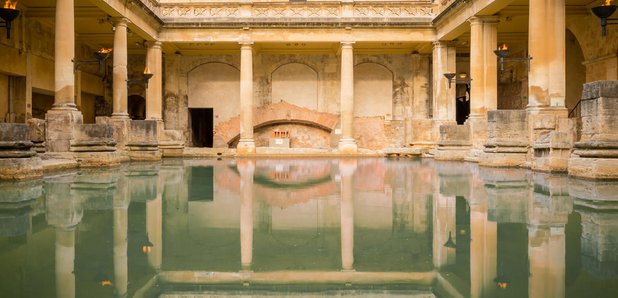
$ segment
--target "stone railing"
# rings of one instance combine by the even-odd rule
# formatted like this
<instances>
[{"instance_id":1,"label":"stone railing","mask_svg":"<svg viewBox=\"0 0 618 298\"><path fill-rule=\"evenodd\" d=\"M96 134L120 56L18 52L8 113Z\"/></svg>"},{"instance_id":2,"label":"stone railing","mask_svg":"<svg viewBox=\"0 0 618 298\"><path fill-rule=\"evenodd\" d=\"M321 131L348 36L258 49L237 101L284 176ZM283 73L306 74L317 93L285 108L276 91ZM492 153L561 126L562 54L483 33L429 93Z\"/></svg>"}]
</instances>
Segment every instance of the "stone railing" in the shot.
<instances>
[{"instance_id":1,"label":"stone railing","mask_svg":"<svg viewBox=\"0 0 618 298\"><path fill-rule=\"evenodd\" d=\"M182 3L160 3L156 6L151 7L145 3L154 13L167 23L196 21L212 23L223 22L241 22L252 21L257 22L272 21L276 22L309 21L345 21L368 22L375 20L386 21L430 21L436 16L437 6L426 0L417 0L415 1L362 2L328 1L320 1L300 3L291 3L286 1L278 2L204 2ZM140 0L144 3L154 2L152 0Z\"/></svg>"}]
</instances>

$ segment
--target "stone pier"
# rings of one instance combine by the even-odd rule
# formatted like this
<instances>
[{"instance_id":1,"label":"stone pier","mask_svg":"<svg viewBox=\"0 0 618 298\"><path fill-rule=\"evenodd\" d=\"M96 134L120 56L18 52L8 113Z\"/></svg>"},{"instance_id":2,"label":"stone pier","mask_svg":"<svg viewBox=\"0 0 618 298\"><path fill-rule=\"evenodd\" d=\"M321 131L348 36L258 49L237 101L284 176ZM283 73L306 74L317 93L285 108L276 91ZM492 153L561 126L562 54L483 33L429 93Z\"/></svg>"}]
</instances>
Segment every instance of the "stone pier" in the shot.
<instances>
[{"instance_id":1,"label":"stone pier","mask_svg":"<svg viewBox=\"0 0 618 298\"><path fill-rule=\"evenodd\" d=\"M0 180L16 180L38 178L42 176L42 172L41 161L36 152L32 150L33 144L30 140L29 133L29 126L25 124L9 123L0 123Z\"/></svg>"},{"instance_id":2,"label":"stone pier","mask_svg":"<svg viewBox=\"0 0 618 298\"><path fill-rule=\"evenodd\" d=\"M463 160L469 153L472 147L471 132L469 125L444 124L439 127L440 134L437 148L434 158L437 160Z\"/></svg>"},{"instance_id":3,"label":"stone pier","mask_svg":"<svg viewBox=\"0 0 618 298\"><path fill-rule=\"evenodd\" d=\"M157 122L156 120L134 120L130 122L129 131L129 139L126 148L126 153L131 160L161 160L161 153L159 149L158 139Z\"/></svg>"},{"instance_id":4,"label":"stone pier","mask_svg":"<svg viewBox=\"0 0 618 298\"><path fill-rule=\"evenodd\" d=\"M582 128L580 140L574 144L574 149L568 164L568 175L593 179L618 179L618 81L598 81L591 83L585 84L582 97L581 106Z\"/></svg>"},{"instance_id":5,"label":"stone pier","mask_svg":"<svg viewBox=\"0 0 618 298\"><path fill-rule=\"evenodd\" d=\"M488 139L483 152L479 159L479 165L484 166L493 166L497 167L506 166L522 166L526 161L528 149L527 119L525 110L497 110L488 112Z\"/></svg>"}]
</instances>

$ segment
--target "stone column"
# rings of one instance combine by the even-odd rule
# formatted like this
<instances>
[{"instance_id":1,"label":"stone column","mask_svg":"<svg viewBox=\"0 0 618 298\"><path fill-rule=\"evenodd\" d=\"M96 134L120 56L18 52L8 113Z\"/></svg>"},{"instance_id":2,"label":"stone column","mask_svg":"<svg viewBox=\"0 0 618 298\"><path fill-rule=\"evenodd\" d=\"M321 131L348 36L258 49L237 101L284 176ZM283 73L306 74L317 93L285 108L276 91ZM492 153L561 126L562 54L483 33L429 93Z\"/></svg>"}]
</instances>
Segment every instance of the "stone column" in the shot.
<instances>
[{"instance_id":1,"label":"stone column","mask_svg":"<svg viewBox=\"0 0 618 298\"><path fill-rule=\"evenodd\" d=\"M246 154L255 154L255 145L253 137L253 55L252 46L254 42L241 42L241 52L240 89L240 139L237 148L237 154L241 155Z\"/></svg>"},{"instance_id":2,"label":"stone column","mask_svg":"<svg viewBox=\"0 0 618 298\"><path fill-rule=\"evenodd\" d=\"M77 111L74 99L75 94L74 65L72 61L75 56L74 4L74 0L56 0L55 32L54 73L55 96L53 108L46 113L47 125L46 147L48 152L68 152L70 149L70 141L72 138L72 131L74 126L83 123L83 117L81 113Z\"/></svg>"},{"instance_id":3,"label":"stone column","mask_svg":"<svg viewBox=\"0 0 618 298\"><path fill-rule=\"evenodd\" d=\"M528 77L529 97L528 109L540 109L546 107L560 107L564 108L565 104L565 20L565 0L549 0L547 1L532 1L529 6L529 28L534 28L534 30L529 30L528 41L528 48L529 54L532 58L530 70Z\"/></svg>"},{"instance_id":4,"label":"stone column","mask_svg":"<svg viewBox=\"0 0 618 298\"><path fill-rule=\"evenodd\" d=\"M357 152L357 145L354 139L353 123L354 117L354 67L353 46L354 42L341 42L341 77L340 86L341 90L340 107L341 111L340 122L342 135L338 147L341 154L352 154Z\"/></svg>"},{"instance_id":5,"label":"stone column","mask_svg":"<svg viewBox=\"0 0 618 298\"><path fill-rule=\"evenodd\" d=\"M470 62L470 78L472 78L470 92L470 115L466 122L470 126L471 138L473 147L466 160L477 161L487 139L487 112L493 110L497 110L497 59L494 53L497 43L497 29L498 17L490 17L474 17L470 19L471 27Z\"/></svg>"},{"instance_id":6,"label":"stone column","mask_svg":"<svg viewBox=\"0 0 618 298\"><path fill-rule=\"evenodd\" d=\"M446 73L456 73L456 48L447 42L438 41L433 43L433 116L434 122L433 137L434 143L438 140L439 128L441 124L456 124L455 88L455 84L452 83L450 88L447 80L444 75Z\"/></svg>"},{"instance_id":7,"label":"stone column","mask_svg":"<svg viewBox=\"0 0 618 298\"><path fill-rule=\"evenodd\" d=\"M62 109L75 110L76 106L74 100L75 93L74 70L74 65L72 61L75 57L74 0L56 0L55 29L55 49L54 66L55 92L54 109Z\"/></svg>"},{"instance_id":8,"label":"stone column","mask_svg":"<svg viewBox=\"0 0 618 298\"><path fill-rule=\"evenodd\" d=\"M127 70L127 28L128 20L125 18L116 18L114 22L115 29L114 33L113 56L113 117L122 118L128 118L127 101L128 101L127 92L127 81L128 77Z\"/></svg>"},{"instance_id":9,"label":"stone column","mask_svg":"<svg viewBox=\"0 0 618 298\"><path fill-rule=\"evenodd\" d=\"M408 114L411 119L406 118L406 146L425 147L430 147L432 142L432 121L429 117L430 101L429 95L430 83L430 57L426 55L412 54L413 83L412 90L412 101L410 104L411 110Z\"/></svg>"},{"instance_id":10,"label":"stone column","mask_svg":"<svg viewBox=\"0 0 618 298\"><path fill-rule=\"evenodd\" d=\"M253 237L253 176L255 168L254 160L239 160L237 164L241 177L240 193L241 197L240 224L241 260L242 271L251 271L252 261Z\"/></svg>"},{"instance_id":11,"label":"stone column","mask_svg":"<svg viewBox=\"0 0 618 298\"><path fill-rule=\"evenodd\" d=\"M126 177L122 177L118 180L116 192L113 199L113 248L114 284L117 296L122 297L126 296L128 288L128 260L127 251L128 219L128 209L130 201L128 189L128 182Z\"/></svg>"},{"instance_id":12,"label":"stone column","mask_svg":"<svg viewBox=\"0 0 618 298\"><path fill-rule=\"evenodd\" d=\"M357 166L356 160L339 160L339 167L341 178L341 197L340 208L341 216L340 220L341 230L341 251L342 271L354 271L354 257L353 253L354 249L354 205L353 176Z\"/></svg>"},{"instance_id":13,"label":"stone column","mask_svg":"<svg viewBox=\"0 0 618 298\"><path fill-rule=\"evenodd\" d=\"M162 121L162 80L163 76L162 71L162 53L161 42L157 41L148 43L147 56L147 67L154 76L149 80L147 91L146 89L146 119L153 120Z\"/></svg>"},{"instance_id":14,"label":"stone column","mask_svg":"<svg viewBox=\"0 0 618 298\"><path fill-rule=\"evenodd\" d=\"M56 227L55 250L55 267L56 289L56 296L59 297L68 298L75 297L75 276L74 272L75 252L75 228L73 227L66 228L62 227Z\"/></svg>"}]
</instances>

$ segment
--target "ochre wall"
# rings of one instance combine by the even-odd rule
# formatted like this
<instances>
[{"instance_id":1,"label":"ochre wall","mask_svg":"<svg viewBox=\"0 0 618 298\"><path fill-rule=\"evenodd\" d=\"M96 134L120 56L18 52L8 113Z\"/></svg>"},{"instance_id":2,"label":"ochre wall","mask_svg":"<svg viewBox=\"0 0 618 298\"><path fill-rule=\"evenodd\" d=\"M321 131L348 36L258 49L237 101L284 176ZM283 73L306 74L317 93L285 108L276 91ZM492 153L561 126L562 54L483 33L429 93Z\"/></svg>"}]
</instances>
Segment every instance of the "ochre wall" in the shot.
<instances>
[{"instance_id":1,"label":"ochre wall","mask_svg":"<svg viewBox=\"0 0 618 298\"><path fill-rule=\"evenodd\" d=\"M403 142L404 135L402 125L405 117L426 118L426 104L414 102L414 81L428 81L429 74L426 69L415 72L411 54L376 54L372 55L355 55L355 115L371 118L372 130L358 129L359 145L364 148L380 149ZM165 66L164 118L167 129L178 129L183 131L188 144L192 144L188 108L214 108L214 127L239 115L239 55L205 55L185 56L176 54L166 55ZM319 112L339 114L340 82L340 57L334 54L253 54L254 94L253 102L255 107L283 101ZM305 141L296 143L303 147L321 147L325 144L332 146L331 136L322 138L321 134L306 127L294 126L294 136ZM256 131L256 141L258 146L265 146L267 142L263 133ZM428 94L417 94L419 100L427 101ZM424 109L413 110L413 104ZM419 86L418 90L430 91ZM419 76L425 80L414 80ZM374 125L378 125L377 135ZM317 139L312 140L314 132Z\"/></svg>"}]
</instances>

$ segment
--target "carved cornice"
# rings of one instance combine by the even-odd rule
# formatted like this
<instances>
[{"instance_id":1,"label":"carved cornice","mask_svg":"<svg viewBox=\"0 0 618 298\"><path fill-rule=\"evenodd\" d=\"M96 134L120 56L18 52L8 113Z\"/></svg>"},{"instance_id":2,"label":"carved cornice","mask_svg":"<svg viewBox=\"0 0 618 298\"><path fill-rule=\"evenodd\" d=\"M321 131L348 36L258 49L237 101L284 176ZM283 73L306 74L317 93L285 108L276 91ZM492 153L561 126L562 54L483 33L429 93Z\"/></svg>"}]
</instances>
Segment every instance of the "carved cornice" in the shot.
<instances>
[{"instance_id":1,"label":"carved cornice","mask_svg":"<svg viewBox=\"0 0 618 298\"><path fill-rule=\"evenodd\" d=\"M430 23L435 16L437 6L428 0L364 2L324 1L316 1L300 3L296 2L253 2L249 1L229 2L203 2L175 3L161 2L154 0L134 0L140 2L154 13L166 24L174 26L174 24L184 24L189 25L193 22L203 24L220 24L241 23L245 24L258 23L297 23L302 22L321 23L360 22L371 23L375 22L388 23L398 23L402 22L411 23Z\"/></svg>"}]
</instances>

